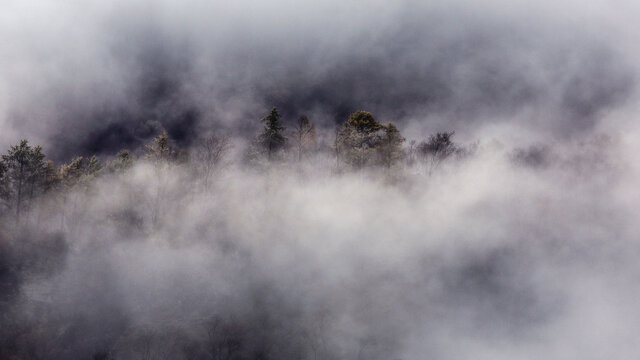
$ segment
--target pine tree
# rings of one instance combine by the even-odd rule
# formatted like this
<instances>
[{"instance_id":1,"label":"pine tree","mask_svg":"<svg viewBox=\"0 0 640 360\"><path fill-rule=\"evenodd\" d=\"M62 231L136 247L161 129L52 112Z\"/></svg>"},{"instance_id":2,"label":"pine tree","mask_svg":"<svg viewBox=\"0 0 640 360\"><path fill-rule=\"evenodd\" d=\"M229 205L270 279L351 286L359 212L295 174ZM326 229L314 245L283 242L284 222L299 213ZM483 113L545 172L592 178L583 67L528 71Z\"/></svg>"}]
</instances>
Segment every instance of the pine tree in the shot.
<instances>
[{"instance_id":1,"label":"pine tree","mask_svg":"<svg viewBox=\"0 0 640 360\"><path fill-rule=\"evenodd\" d=\"M62 165L60 169L60 175L61 183L64 188L67 192L76 187L81 181L82 177L85 172L84 165L84 161L83 157L76 157L71 161L67 164Z\"/></svg>"},{"instance_id":2,"label":"pine tree","mask_svg":"<svg viewBox=\"0 0 640 360\"><path fill-rule=\"evenodd\" d=\"M16 221L20 221L21 214L25 209L30 201L43 192L48 166L44 160L45 156L42 151L42 147L38 146L34 148L29 145L27 140L22 140L18 145L11 146L7 154L2 156L2 160L4 164L6 177L5 182L7 189L7 202L9 206L15 209Z\"/></svg>"},{"instance_id":3,"label":"pine tree","mask_svg":"<svg viewBox=\"0 0 640 360\"><path fill-rule=\"evenodd\" d=\"M285 147L287 139L283 134L285 127L281 124L279 120L281 116L275 107L269 112L271 113L261 120L265 125L263 132L258 137L258 141L261 147L263 148L267 155L267 159L271 161L273 156L279 151Z\"/></svg>"}]
</instances>

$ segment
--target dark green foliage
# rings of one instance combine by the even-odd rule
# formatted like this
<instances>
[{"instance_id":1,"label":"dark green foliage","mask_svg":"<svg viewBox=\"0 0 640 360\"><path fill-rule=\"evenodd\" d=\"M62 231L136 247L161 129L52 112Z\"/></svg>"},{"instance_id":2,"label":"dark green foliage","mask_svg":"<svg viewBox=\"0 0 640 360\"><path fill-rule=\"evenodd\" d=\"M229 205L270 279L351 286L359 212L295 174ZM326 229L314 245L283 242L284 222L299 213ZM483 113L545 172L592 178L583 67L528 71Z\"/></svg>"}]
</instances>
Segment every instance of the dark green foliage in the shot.
<instances>
[{"instance_id":1,"label":"dark green foliage","mask_svg":"<svg viewBox=\"0 0 640 360\"><path fill-rule=\"evenodd\" d=\"M338 132L334 145L338 161L342 161L348 164L355 169L359 169L370 163L376 152L376 148L384 134L380 132L385 128L378 122L377 122L371 113L364 111L357 111L351 115Z\"/></svg>"},{"instance_id":2,"label":"dark green foliage","mask_svg":"<svg viewBox=\"0 0 640 360\"><path fill-rule=\"evenodd\" d=\"M11 146L7 154L2 156L4 177L4 198L7 205L15 211L16 219L19 221L22 212L28 208L30 202L36 197L45 191L51 181L51 165L44 161L45 155L43 154L41 146L31 147L27 140L23 140L17 145Z\"/></svg>"},{"instance_id":3,"label":"dark green foliage","mask_svg":"<svg viewBox=\"0 0 640 360\"><path fill-rule=\"evenodd\" d=\"M271 160L277 152L283 149L286 145L287 139L284 135L285 127L281 124L279 120L281 117L276 108L272 108L269 114L261 120L265 125L262 133L258 137L258 143L267 155L267 159Z\"/></svg>"},{"instance_id":4,"label":"dark green foliage","mask_svg":"<svg viewBox=\"0 0 640 360\"><path fill-rule=\"evenodd\" d=\"M353 113L345 124L345 126L353 129L360 133L368 134L372 134L381 129L382 129L382 125L377 121L375 119L372 114L366 111L360 111Z\"/></svg>"}]
</instances>

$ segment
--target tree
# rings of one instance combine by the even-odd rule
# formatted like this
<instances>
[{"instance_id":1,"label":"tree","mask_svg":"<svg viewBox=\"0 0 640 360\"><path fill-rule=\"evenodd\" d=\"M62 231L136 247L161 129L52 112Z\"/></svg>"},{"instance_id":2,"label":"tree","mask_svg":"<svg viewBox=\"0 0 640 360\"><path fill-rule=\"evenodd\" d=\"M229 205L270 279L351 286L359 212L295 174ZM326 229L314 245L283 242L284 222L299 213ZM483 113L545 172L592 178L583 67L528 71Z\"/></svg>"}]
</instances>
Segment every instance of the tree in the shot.
<instances>
[{"instance_id":1,"label":"tree","mask_svg":"<svg viewBox=\"0 0 640 360\"><path fill-rule=\"evenodd\" d=\"M62 185L68 190L72 189L74 187L79 183L81 176L83 172L83 157L76 157L67 164L63 164L60 168L60 176Z\"/></svg>"},{"instance_id":2,"label":"tree","mask_svg":"<svg viewBox=\"0 0 640 360\"><path fill-rule=\"evenodd\" d=\"M85 174L92 179L96 177L102 170L103 166L101 161L95 155L88 159L85 170Z\"/></svg>"},{"instance_id":3,"label":"tree","mask_svg":"<svg viewBox=\"0 0 640 360\"><path fill-rule=\"evenodd\" d=\"M384 127L378 122L377 122L371 113L364 111L357 111L351 115L349 119L343 124L337 134L334 146L338 160L342 157L343 161L347 163L356 169L362 168L370 159L380 139L379 131Z\"/></svg>"},{"instance_id":4,"label":"tree","mask_svg":"<svg viewBox=\"0 0 640 360\"><path fill-rule=\"evenodd\" d=\"M134 158L132 154L131 154L129 150L124 149L118 152L115 159L108 163L108 170L111 172L117 172L115 173L123 172L127 170L133 166Z\"/></svg>"},{"instance_id":5,"label":"tree","mask_svg":"<svg viewBox=\"0 0 640 360\"><path fill-rule=\"evenodd\" d=\"M411 140L409 144L409 146L407 150L407 155L405 159L407 164L407 165L412 166L415 164L417 155L416 153L417 151L417 144L416 140Z\"/></svg>"},{"instance_id":6,"label":"tree","mask_svg":"<svg viewBox=\"0 0 640 360\"><path fill-rule=\"evenodd\" d=\"M7 187L6 196L8 205L15 209L16 221L20 221L21 214L31 200L43 192L45 188L44 184L49 167L44 160L45 156L42 151L42 146L31 147L26 139L20 141L19 145L11 146L7 154L2 156L2 160L4 164L4 171L6 175L5 186Z\"/></svg>"},{"instance_id":7,"label":"tree","mask_svg":"<svg viewBox=\"0 0 640 360\"><path fill-rule=\"evenodd\" d=\"M10 206L7 202L8 200L9 193L7 173L7 168L4 162L0 157L0 213L2 213L3 208Z\"/></svg>"},{"instance_id":8,"label":"tree","mask_svg":"<svg viewBox=\"0 0 640 360\"><path fill-rule=\"evenodd\" d=\"M427 164L429 176L434 169L438 167L441 162L457 151L457 146L453 143L452 139L454 132L445 133L438 133L430 136L428 141L424 141L418 145L418 150Z\"/></svg>"},{"instance_id":9,"label":"tree","mask_svg":"<svg viewBox=\"0 0 640 360\"><path fill-rule=\"evenodd\" d=\"M209 179L213 173L223 167L225 158L232 146L228 136L224 135L219 135L213 134L202 140L197 146L195 156L198 162L198 168L199 172L202 177L205 189L209 188Z\"/></svg>"},{"instance_id":10,"label":"tree","mask_svg":"<svg viewBox=\"0 0 640 360\"><path fill-rule=\"evenodd\" d=\"M27 181L28 199L31 200L40 194L44 189L46 167L45 156L42 151L42 146L35 146L28 154L27 170L28 172Z\"/></svg>"},{"instance_id":11,"label":"tree","mask_svg":"<svg viewBox=\"0 0 640 360\"><path fill-rule=\"evenodd\" d=\"M387 125L383 126L384 134L379 141L376 148L382 165L389 169L400 160L403 158L404 154L402 147L402 145L405 140L401 135L396 126L392 123L388 123Z\"/></svg>"},{"instance_id":12,"label":"tree","mask_svg":"<svg viewBox=\"0 0 640 360\"><path fill-rule=\"evenodd\" d=\"M262 148L266 151L268 160L271 161L272 158L277 152L285 147L287 139L283 134L285 127L281 124L279 120L281 117L276 108L274 107L267 116L260 120L265 123L263 131L258 137L258 141Z\"/></svg>"},{"instance_id":13,"label":"tree","mask_svg":"<svg viewBox=\"0 0 640 360\"><path fill-rule=\"evenodd\" d=\"M163 131L161 135L153 139L153 143L146 146L147 154L147 159L153 163L154 167L156 184L155 185L156 192L151 206L152 214L151 213L152 225L157 226L163 214L167 202L166 197L170 172L174 170L173 165L182 160L189 157L183 152L179 151L171 145L167 132Z\"/></svg>"},{"instance_id":14,"label":"tree","mask_svg":"<svg viewBox=\"0 0 640 360\"><path fill-rule=\"evenodd\" d=\"M77 190L88 190L90 185L102 171L102 165L100 161L95 155L86 160L82 157L76 157L68 163L61 166L59 172L59 181L62 188L62 209L60 212L60 224L61 228L65 228L65 221L69 199L71 204L72 219L76 221L70 224L72 230L76 223L80 220L75 211L77 205L78 195L73 192Z\"/></svg>"},{"instance_id":15,"label":"tree","mask_svg":"<svg viewBox=\"0 0 640 360\"><path fill-rule=\"evenodd\" d=\"M47 160L44 164L42 180L43 191L46 192L55 189L60 180L58 172L53 161Z\"/></svg>"},{"instance_id":16,"label":"tree","mask_svg":"<svg viewBox=\"0 0 640 360\"><path fill-rule=\"evenodd\" d=\"M165 130L161 135L153 139L153 143L145 147L147 151L147 158L151 160L157 164L160 163L168 162L177 158L177 152L170 144L168 135Z\"/></svg>"},{"instance_id":17,"label":"tree","mask_svg":"<svg viewBox=\"0 0 640 360\"><path fill-rule=\"evenodd\" d=\"M307 117L303 115L297 121L293 131L291 132L291 136L293 140L296 147L297 153L298 161L301 161L303 153L307 150L307 148L315 143L316 139L315 125L311 123Z\"/></svg>"}]
</instances>

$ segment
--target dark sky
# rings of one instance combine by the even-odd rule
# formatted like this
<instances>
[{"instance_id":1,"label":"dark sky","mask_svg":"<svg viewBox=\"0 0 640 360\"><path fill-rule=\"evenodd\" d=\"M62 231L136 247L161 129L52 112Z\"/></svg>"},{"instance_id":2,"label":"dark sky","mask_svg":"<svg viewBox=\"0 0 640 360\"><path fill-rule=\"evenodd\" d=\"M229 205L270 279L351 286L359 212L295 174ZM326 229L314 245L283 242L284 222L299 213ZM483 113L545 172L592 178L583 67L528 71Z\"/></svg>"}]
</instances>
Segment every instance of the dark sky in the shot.
<instances>
[{"instance_id":1,"label":"dark sky","mask_svg":"<svg viewBox=\"0 0 640 360\"><path fill-rule=\"evenodd\" d=\"M372 111L381 122L395 121L408 138L421 138L434 131L455 130L471 138L484 126L506 124L552 138L570 136L590 131L610 110L624 107L635 91L635 55L627 45L634 37L628 20L635 9L629 3L592 2L589 6L573 1L517 3L498 1L368 2L272 2L261 4L169 0L141 2L112 1L89 5L53 1L48 6L29 1L5 6L0 34L4 59L0 61L0 130L0 144L4 147L22 136L43 144L54 159L65 159L75 154L111 154L124 147L135 148L164 128L184 147L202 133L218 129L251 138L259 126L258 121L270 107L277 106L289 123L303 113L328 130L358 109Z\"/></svg>"}]
</instances>

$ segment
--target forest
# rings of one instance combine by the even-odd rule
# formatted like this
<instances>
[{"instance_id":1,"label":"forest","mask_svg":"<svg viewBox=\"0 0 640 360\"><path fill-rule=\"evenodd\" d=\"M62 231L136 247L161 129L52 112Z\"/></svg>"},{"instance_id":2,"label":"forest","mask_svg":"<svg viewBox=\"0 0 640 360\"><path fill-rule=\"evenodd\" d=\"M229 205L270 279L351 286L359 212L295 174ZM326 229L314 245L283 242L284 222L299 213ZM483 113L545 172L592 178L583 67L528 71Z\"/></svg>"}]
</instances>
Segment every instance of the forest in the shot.
<instances>
[{"instance_id":1,"label":"forest","mask_svg":"<svg viewBox=\"0 0 640 360\"><path fill-rule=\"evenodd\" d=\"M161 183L167 172L186 173L185 196L189 191L209 190L219 172L233 165L229 158L234 144L229 135L212 134L202 139L191 149L181 149L175 146L165 130L142 149L124 149L104 161L95 155L75 157L67 163L58 166L47 158L41 145L32 146L26 138L3 153L0 163L0 193L3 205L1 214L6 225L12 224L18 227L43 220L40 216L29 211L43 201L48 201L59 210L60 231L69 230L66 224L67 202L70 194L81 188L88 192L100 176L113 177L128 171L135 165L137 153L140 162L154 168ZM335 132L333 144L319 143L315 125L304 114L294 122L293 129L287 132L275 107L261 121L265 126L252 142L240 160L241 165L260 171L274 171L297 165L302 172L303 161L309 167L328 167L324 171L336 174L346 171L356 172L367 169L383 170L383 179L389 180L401 175L404 170L411 169L429 176L445 160L450 157L458 160L471 155L477 149L477 144L466 147L453 143L454 132L436 133L418 144L414 139L408 147L404 146L405 139L394 123L380 124L371 113L364 111L355 111ZM318 158L324 158L325 162L332 158L335 165L329 167ZM151 218L154 224L157 219L159 210L155 209ZM159 192L155 203L161 202L163 192ZM519 154L517 159L526 160L527 155ZM534 156L529 161L542 162Z\"/></svg>"},{"instance_id":2,"label":"forest","mask_svg":"<svg viewBox=\"0 0 640 360\"><path fill-rule=\"evenodd\" d=\"M508 324L494 331L514 331L557 306L535 297L534 285L521 282L521 276L503 272L514 259L531 256L512 244L496 243L477 255L472 250L460 260L441 262L422 243L424 225L436 228L457 208L469 206L455 194L478 186L477 174L496 170L495 160L526 179L561 170L568 177L561 184L589 169L603 174L616 169L609 157L614 147L611 137L600 135L585 143L566 144L561 153L547 144L509 150L496 141L463 145L454 142L454 132L441 132L408 144L394 123L380 124L370 112L356 111L333 131L320 129L305 115L285 123L275 107L255 122L257 135L238 151L240 141L224 134L208 133L188 149L179 148L164 130L141 149L124 149L109 157L79 156L59 165L48 159L43 148L24 139L9 148L0 162L2 204L1 261L2 313L0 359L254 359L389 358L405 341L384 330L389 326L407 326L403 308L419 311L450 311L440 297L462 292L455 306L483 312L474 316L505 318ZM418 302L384 315L385 301L402 301L389 293L374 301L359 298L359 286L370 286L379 295L392 290L417 301L420 287L435 286L434 279L422 279L393 263L406 258L445 284L429 296L429 305ZM365 307L356 311L331 303L344 295ZM380 210L388 205L417 221L416 234L411 234L411 221ZM541 217L554 200L531 199ZM337 283L329 274L333 271L346 272L352 285ZM321 238L329 248L320 252L307 238ZM470 171L475 174L466 185L455 179L468 177ZM380 315L392 323L374 325ZM542 242L536 250L545 252L549 244ZM342 231L339 222L355 222ZM483 218L472 208L467 216ZM475 302L497 302L488 308ZM367 246L352 254L351 246ZM427 251L415 259L408 254ZM333 135L330 145L320 140ZM447 230L464 235L465 229ZM326 213L327 209L340 209L336 214ZM421 282L413 291L410 282ZM369 324L359 331L357 323ZM124 302L122 291L130 293Z\"/></svg>"},{"instance_id":3,"label":"forest","mask_svg":"<svg viewBox=\"0 0 640 360\"><path fill-rule=\"evenodd\" d=\"M640 221L640 124L638 0L575 0L312 0L94 0L0 1L0 360L446 360L635 359L640 351Z\"/></svg>"}]
</instances>

